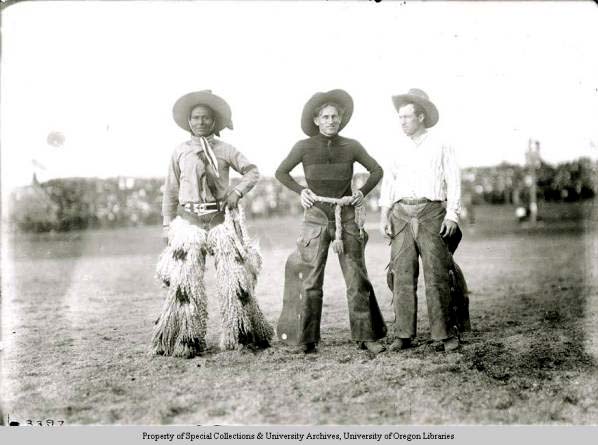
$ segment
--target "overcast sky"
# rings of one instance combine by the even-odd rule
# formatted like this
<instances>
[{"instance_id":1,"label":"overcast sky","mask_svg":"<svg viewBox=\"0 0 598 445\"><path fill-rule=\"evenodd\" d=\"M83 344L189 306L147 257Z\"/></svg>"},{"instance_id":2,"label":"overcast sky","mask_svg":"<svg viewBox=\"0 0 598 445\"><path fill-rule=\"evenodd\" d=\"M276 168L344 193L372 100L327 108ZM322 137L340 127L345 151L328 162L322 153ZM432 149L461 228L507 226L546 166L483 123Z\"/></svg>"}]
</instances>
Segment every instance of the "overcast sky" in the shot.
<instances>
[{"instance_id":1,"label":"overcast sky","mask_svg":"<svg viewBox=\"0 0 598 445\"><path fill-rule=\"evenodd\" d=\"M598 25L598 8L594 2L423 3L371 2L27 2L10 6L2 16L1 107L2 176L5 187L30 181L34 158L46 167L44 179L54 176L163 176L173 147L188 137L172 120L171 107L178 97L192 90L211 89L226 99L233 109L234 131L225 130L221 135L257 164L264 175L273 175L275 168L302 134L299 121L303 105L314 92L343 87L354 97L355 112L343 135L359 139L371 155L383 162L395 148L401 133L390 96L417 87L425 90L441 111L437 128L456 148L462 166L491 165L504 161L523 163L528 137L540 139L543 157L551 163L583 156L598 157ZM66 136L63 148L50 147L46 141L49 131L60 131Z\"/></svg>"}]
</instances>

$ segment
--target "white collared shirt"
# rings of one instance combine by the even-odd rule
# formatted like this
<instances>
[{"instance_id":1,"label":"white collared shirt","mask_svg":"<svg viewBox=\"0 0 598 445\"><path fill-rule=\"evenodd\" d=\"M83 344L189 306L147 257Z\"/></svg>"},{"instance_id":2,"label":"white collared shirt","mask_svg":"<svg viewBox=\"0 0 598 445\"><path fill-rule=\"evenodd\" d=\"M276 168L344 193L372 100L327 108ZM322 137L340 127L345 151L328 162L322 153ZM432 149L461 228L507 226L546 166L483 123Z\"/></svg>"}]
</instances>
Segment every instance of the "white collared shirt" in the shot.
<instances>
[{"instance_id":1,"label":"white collared shirt","mask_svg":"<svg viewBox=\"0 0 598 445\"><path fill-rule=\"evenodd\" d=\"M447 207L446 218L457 223L461 208L460 199L461 192L460 173L453 148L445 143L433 132L427 130L416 143L410 138L406 137L402 139L399 146L394 153L390 168L385 168L385 173L382 181L379 206L390 208L396 202L403 198L410 199L426 198L435 201L446 201Z\"/></svg>"}]
</instances>

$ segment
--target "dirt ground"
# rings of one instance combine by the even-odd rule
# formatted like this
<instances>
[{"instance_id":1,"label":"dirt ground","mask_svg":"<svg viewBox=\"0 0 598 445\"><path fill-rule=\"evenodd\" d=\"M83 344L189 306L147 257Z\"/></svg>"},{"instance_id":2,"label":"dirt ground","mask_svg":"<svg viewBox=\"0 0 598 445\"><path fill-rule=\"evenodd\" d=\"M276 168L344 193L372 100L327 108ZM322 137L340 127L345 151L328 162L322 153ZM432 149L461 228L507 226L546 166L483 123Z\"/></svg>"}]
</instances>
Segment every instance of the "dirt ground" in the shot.
<instances>
[{"instance_id":1,"label":"dirt ground","mask_svg":"<svg viewBox=\"0 0 598 445\"><path fill-rule=\"evenodd\" d=\"M189 360L149 355L148 348L153 323L159 313L164 293L152 275L161 245L159 227L9 237L3 246L2 293L2 393L4 413L17 421L52 419L71 424L564 424L596 424L598 417L598 285L598 241L594 227L598 221L591 205L544 208L545 220L535 228L515 224L510 207L485 207L477 209L477 224L464 226L464 239L455 256L466 276L470 288L472 331L465 337L459 353L435 353L430 342L424 297L420 298L417 341L415 349L373 357L350 342L344 285L336 257L331 252L326 275L321 349L318 355L293 356L278 342L263 352L217 350L219 327L216 301L210 299L209 355ZM299 222L289 219L251 221L250 232L260 240L265 261L257 296L268 320L275 324L281 309L284 262L293 249ZM371 214L370 242L366 251L368 269L392 339L393 317L390 292L384 281L389 252ZM210 264L207 290L214 289L214 269Z\"/></svg>"}]
</instances>

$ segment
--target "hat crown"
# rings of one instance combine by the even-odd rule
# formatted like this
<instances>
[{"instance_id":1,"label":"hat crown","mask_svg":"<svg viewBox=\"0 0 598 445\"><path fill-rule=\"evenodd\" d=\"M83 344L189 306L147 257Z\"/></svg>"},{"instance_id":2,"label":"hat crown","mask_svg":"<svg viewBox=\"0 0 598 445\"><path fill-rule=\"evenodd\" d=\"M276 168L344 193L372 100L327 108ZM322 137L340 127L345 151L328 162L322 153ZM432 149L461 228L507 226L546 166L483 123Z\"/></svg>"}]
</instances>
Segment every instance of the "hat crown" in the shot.
<instances>
[{"instance_id":1,"label":"hat crown","mask_svg":"<svg viewBox=\"0 0 598 445\"><path fill-rule=\"evenodd\" d=\"M232 118L232 114L229 104L222 98L212 93L212 89L205 89L186 94L178 99L173 106L173 117L178 126L187 131L191 131L189 124L189 117L192 109L200 105L207 106L214 112L216 124L214 133L218 135L220 130L226 127L233 130Z\"/></svg>"},{"instance_id":2,"label":"hat crown","mask_svg":"<svg viewBox=\"0 0 598 445\"><path fill-rule=\"evenodd\" d=\"M422 90L417 88L410 88L407 94L419 97L426 100L429 100L429 96Z\"/></svg>"},{"instance_id":3,"label":"hat crown","mask_svg":"<svg viewBox=\"0 0 598 445\"><path fill-rule=\"evenodd\" d=\"M328 102L336 103L339 106L343 108L345 112L340 123L339 132L344 128L351 118L353 111L353 100L349 94L349 93L341 89L336 89L325 92L318 92L313 95L304 106L301 119L301 126L303 131L309 136L316 136L319 132L319 128L315 125L313 117L314 110L318 107Z\"/></svg>"},{"instance_id":4,"label":"hat crown","mask_svg":"<svg viewBox=\"0 0 598 445\"><path fill-rule=\"evenodd\" d=\"M416 103L423 107L425 111L425 116L424 125L429 128L435 125L438 121L439 116L437 108L430 100L427 94L423 90L416 88L410 88L407 94L400 94L392 97L393 104L397 112L399 112L401 107L410 103Z\"/></svg>"}]
</instances>

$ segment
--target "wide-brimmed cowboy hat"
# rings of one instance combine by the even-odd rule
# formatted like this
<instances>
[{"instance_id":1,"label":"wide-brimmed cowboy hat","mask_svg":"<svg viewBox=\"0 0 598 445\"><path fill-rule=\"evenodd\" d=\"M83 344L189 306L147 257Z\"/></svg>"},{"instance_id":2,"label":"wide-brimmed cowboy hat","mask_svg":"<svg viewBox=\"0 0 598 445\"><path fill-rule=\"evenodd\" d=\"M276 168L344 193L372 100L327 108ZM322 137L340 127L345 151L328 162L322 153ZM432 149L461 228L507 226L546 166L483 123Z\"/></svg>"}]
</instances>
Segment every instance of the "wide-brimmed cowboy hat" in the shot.
<instances>
[{"instance_id":1,"label":"wide-brimmed cowboy hat","mask_svg":"<svg viewBox=\"0 0 598 445\"><path fill-rule=\"evenodd\" d=\"M223 128L233 129L232 116L231 108L224 99L212 93L211 90L203 90L189 93L179 98L175 103L173 107L173 117L178 126L187 131L191 131L189 124L189 119L191 111L198 105L203 105L208 107L214 112L215 124L214 133L218 134Z\"/></svg>"},{"instance_id":2,"label":"wide-brimmed cowboy hat","mask_svg":"<svg viewBox=\"0 0 598 445\"><path fill-rule=\"evenodd\" d=\"M436 107L429 99L427 94L422 89L412 88L405 94L392 96L392 100L396 110L399 111L399 108L408 103L416 103L423 107L425 111L425 117L424 124L426 128L432 127L439 121L439 114Z\"/></svg>"},{"instance_id":3,"label":"wide-brimmed cowboy hat","mask_svg":"<svg viewBox=\"0 0 598 445\"><path fill-rule=\"evenodd\" d=\"M353 101L350 95L345 91L341 89L337 89L326 92L318 92L313 95L304 106L301 119L301 128L307 135L312 136L319 134L319 128L314 122L314 113L317 108L327 103L334 103L343 108L344 112L340 125L339 131L345 127L351 118L353 111Z\"/></svg>"}]
</instances>

